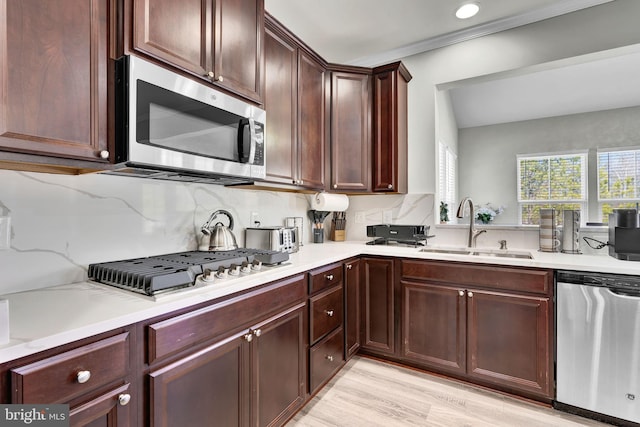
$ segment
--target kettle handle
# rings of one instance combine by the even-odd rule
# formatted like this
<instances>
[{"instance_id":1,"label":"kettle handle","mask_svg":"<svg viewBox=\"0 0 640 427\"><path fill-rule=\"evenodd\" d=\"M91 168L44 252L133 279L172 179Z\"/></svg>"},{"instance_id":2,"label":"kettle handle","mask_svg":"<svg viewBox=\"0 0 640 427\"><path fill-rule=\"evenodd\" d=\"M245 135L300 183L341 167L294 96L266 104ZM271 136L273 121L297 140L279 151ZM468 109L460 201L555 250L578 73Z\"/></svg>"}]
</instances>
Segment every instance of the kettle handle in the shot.
<instances>
[{"instance_id":1,"label":"kettle handle","mask_svg":"<svg viewBox=\"0 0 640 427\"><path fill-rule=\"evenodd\" d=\"M209 230L210 225L215 218L218 214L223 214L227 216L229 220L229 230L233 230L234 222L233 217L230 212L229 212L225 210L218 210L214 212L210 215L210 216L206 223L202 226L201 230L202 230L206 235Z\"/></svg>"}]
</instances>

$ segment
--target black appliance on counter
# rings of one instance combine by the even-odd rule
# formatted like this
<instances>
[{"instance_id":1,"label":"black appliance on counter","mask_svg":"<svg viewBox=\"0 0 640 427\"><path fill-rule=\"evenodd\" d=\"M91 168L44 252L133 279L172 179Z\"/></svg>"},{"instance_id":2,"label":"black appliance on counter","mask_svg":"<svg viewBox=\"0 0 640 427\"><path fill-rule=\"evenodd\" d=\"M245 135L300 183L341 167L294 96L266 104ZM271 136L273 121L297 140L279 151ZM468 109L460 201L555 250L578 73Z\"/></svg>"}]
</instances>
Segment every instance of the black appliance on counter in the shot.
<instances>
[{"instance_id":1,"label":"black appliance on counter","mask_svg":"<svg viewBox=\"0 0 640 427\"><path fill-rule=\"evenodd\" d=\"M90 280L128 290L144 295L151 296L173 290L195 286L197 281L202 275L206 276L205 282L212 283L216 278L221 280L229 277L245 275L261 271L263 264L269 266L283 263L289 260L289 254L285 252L243 248L229 251L198 251L184 252L118 261L108 262L89 265L88 276Z\"/></svg>"},{"instance_id":2,"label":"black appliance on counter","mask_svg":"<svg viewBox=\"0 0 640 427\"><path fill-rule=\"evenodd\" d=\"M617 259L635 261L640 261L640 221L636 209L616 209L613 214L609 214L609 255Z\"/></svg>"},{"instance_id":3,"label":"black appliance on counter","mask_svg":"<svg viewBox=\"0 0 640 427\"><path fill-rule=\"evenodd\" d=\"M430 226L421 225L406 225L384 224L367 226L367 237L375 237L375 239L366 243L369 245L374 245L403 244L413 246L424 246L428 238L435 237L428 234Z\"/></svg>"}]
</instances>

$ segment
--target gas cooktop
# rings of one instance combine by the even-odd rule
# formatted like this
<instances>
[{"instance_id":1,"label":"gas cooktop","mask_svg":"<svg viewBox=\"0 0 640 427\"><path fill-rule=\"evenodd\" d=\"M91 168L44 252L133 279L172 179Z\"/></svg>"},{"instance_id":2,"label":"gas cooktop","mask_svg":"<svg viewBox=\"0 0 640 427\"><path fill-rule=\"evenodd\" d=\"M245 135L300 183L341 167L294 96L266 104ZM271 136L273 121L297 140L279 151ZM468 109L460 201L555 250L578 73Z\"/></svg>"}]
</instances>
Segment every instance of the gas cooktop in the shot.
<instances>
[{"instance_id":1,"label":"gas cooktop","mask_svg":"<svg viewBox=\"0 0 640 427\"><path fill-rule=\"evenodd\" d=\"M209 283L231 277L250 274L261 271L263 265L276 265L288 261L290 255L285 252L270 251L266 250L244 248L228 251L198 251L184 252L118 261L108 262L89 265L88 276L90 280L128 290L141 294L150 296L182 288L194 287L197 281L203 281Z\"/></svg>"}]
</instances>

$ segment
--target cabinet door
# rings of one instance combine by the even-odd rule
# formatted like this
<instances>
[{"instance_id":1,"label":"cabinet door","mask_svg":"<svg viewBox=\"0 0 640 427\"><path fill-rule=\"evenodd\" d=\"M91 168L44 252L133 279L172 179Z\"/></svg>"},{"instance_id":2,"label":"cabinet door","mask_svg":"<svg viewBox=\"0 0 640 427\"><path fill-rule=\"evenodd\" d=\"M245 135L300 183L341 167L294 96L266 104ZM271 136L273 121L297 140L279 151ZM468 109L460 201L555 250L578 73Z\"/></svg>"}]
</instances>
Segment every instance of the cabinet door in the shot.
<instances>
[{"instance_id":1,"label":"cabinet door","mask_svg":"<svg viewBox=\"0 0 640 427\"><path fill-rule=\"evenodd\" d=\"M360 260L355 260L345 264L344 284L345 302L345 350L347 359L356 353L360 345Z\"/></svg>"},{"instance_id":2,"label":"cabinet door","mask_svg":"<svg viewBox=\"0 0 640 427\"><path fill-rule=\"evenodd\" d=\"M318 62L303 51L299 49L298 58L298 140L299 184L309 188L321 189L325 188L326 134L326 69Z\"/></svg>"},{"instance_id":3,"label":"cabinet door","mask_svg":"<svg viewBox=\"0 0 640 427\"><path fill-rule=\"evenodd\" d=\"M465 374L466 346L466 294L464 290L427 284L423 284L401 281L403 302L402 317L402 357L408 360L414 361L431 368L452 373Z\"/></svg>"},{"instance_id":4,"label":"cabinet door","mask_svg":"<svg viewBox=\"0 0 640 427\"><path fill-rule=\"evenodd\" d=\"M266 170L267 180L289 184L296 184L298 179L297 122L297 49L290 40L266 28L265 33L265 86L264 103L267 114L266 132L267 148L267 163Z\"/></svg>"},{"instance_id":5,"label":"cabinet door","mask_svg":"<svg viewBox=\"0 0 640 427\"><path fill-rule=\"evenodd\" d=\"M250 400L250 369L249 342L242 333L217 343L156 371L149 373L150 403L150 425L154 427L197 426L208 420L216 420L216 425L233 426L248 426L250 422L249 418Z\"/></svg>"},{"instance_id":6,"label":"cabinet door","mask_svg":"<svg viewBox=\"0 0 640 427\"><path fill-rule=\"evenodd\" d=\"M212 41L212 34L211 11L207 11L208 3L201 0L185 0L178 2L171 0L134 0L133 31L133 48L200 76L205 77L208 71L212 71L212 66L210 58L206 53L211 49Z\"/></svg>"},{"instance_id":7,"label":"cabinet door","mask_svg":"<svg viewBox=\"0 0 640 427\"><path fill-rule=\"evenodd\" d=\"M331 103L331 186L332 190L355 191L368 191L371 187L371 166L370 121L369 93L370 79L369 75L343 72L332 72Z\"/></svg>"},{"instance_id":8,"label":"cabinet door","mask_svg":"<svg viewBox=\"0 0 640 427\"><path fill-rule=\"evenodd\" d=\"M108 2L100 0L78 0L59 1L19 0L0 2L0 30L3 47L0 51L0 80L5 87L0 102L0 150L57 157L106 161L100 159L100 152L107 149L107 14Z\"/></svg>"},{"instance_id":9,"label":"cabinet door","mask_svg":"<svg viewBox=\"0 0 640 427\"><path fill-rule=\"evenodd\" d=\"M69 414L70 418L70 425L76 427L124 427L132 426L135 424L130 420L131 414L129 400L131 397L129 389L129 383L94 399L87 403L71 409Z\"/></svg>"},{"instance_id":10,"label":"cabinet door","mask_svg":"<svg viewBox=\"0 0 640 427\"><path fill-rule=\"evenodd\" d=\"M379 353L394 355L395 351L394 291L393 259L386 259L364 258L363 263L363 274L361 286L362 295L361 304L363 326L361 344L363 349L369 350Z\"/></svg>"},{"instance_id":11,"label":"cabinet door","mask_svg":"<svg viewBox=\"0 0 640 427\"><path fill-rule=\"evenodd\" d=\"M467 371L469 376L475 378L505 387L523 391L546 397L552 397L552 352L550 336L550 306L548 298L511 295L485 291L469 290L467 294L468 314L468 334Z\"/></svg>"},{"instance_id":12,"label":"cabinet door","mask_svg":"<svg viewBox=\"0 0 640 427\"><path fill-rule=\"evenodd\" d=\"M262 83L261 76L263 67L262 60L264 24L264 0L213 0L215 10L213 59L215 80L218 85L223 86L236 93L258 102L262 101ZM191 27L184 27L190 31ZM176 2L179 6L182 2Z\"/></svg>"},{"instance_id":13,"label":"cabinet door","mask_svg":"<svg viewBox=\"0 0 640 427\"><path fill-rule=\"evenodd\" d=\"M305 304L300 304L258 326L253 332L255 337L252 344L253 358L253 367L257 392L253 406L256 410L256 419L251 425L264 426L279 425L302 406L305 398L306 382L306 324L305 320L306 316Z\"/></svg>"}]
</instances>

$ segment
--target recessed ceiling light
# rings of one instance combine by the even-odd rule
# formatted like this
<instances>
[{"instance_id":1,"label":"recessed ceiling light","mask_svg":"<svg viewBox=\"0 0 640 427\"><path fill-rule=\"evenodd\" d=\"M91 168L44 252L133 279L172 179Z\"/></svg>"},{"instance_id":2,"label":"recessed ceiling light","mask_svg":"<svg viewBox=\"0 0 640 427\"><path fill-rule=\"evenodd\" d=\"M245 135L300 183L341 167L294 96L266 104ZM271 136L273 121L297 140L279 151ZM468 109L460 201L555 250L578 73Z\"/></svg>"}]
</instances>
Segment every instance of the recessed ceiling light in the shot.
<instances>
[{"instance_id":1,"label":"recessed ceiling light","mask_svg":"<svg viewBox=\"0 0 640 427\"><path fill-rule=\"evenodd\" d=\"M462 5L457 9L456 13L456 17L460 19L466 19L470 18L474 16L478 13L479 9L479 5L475 3L467 3Z\"/></svg>"}]
</instances>

